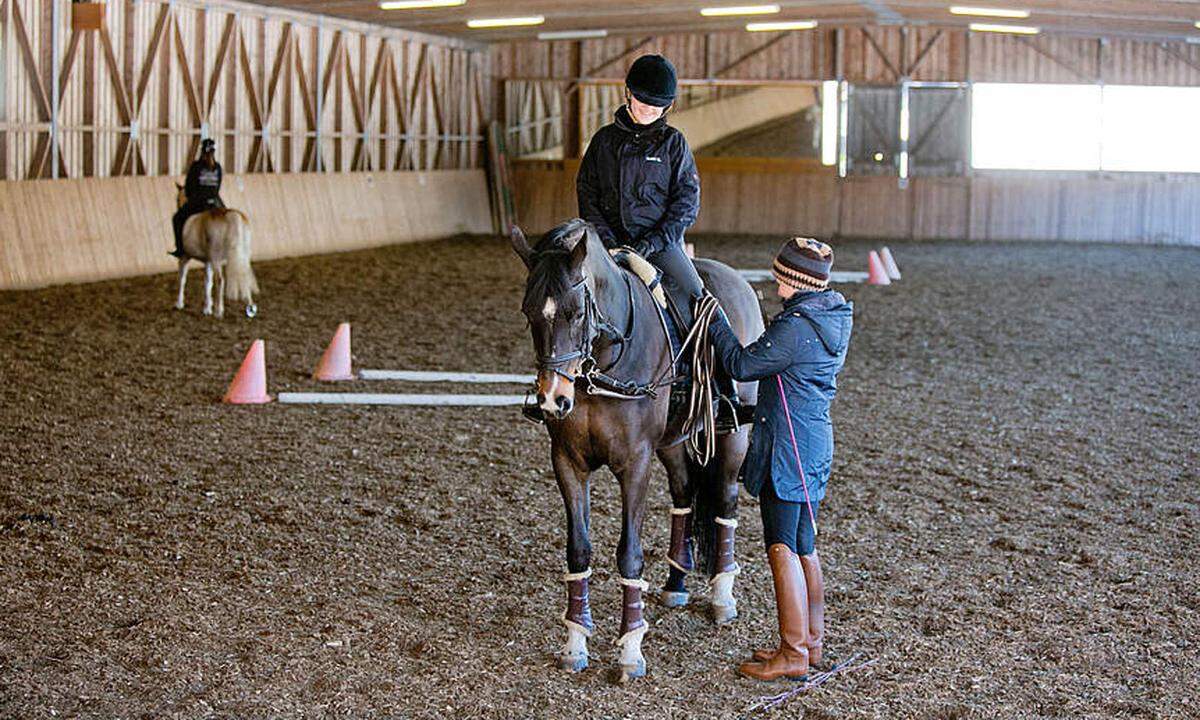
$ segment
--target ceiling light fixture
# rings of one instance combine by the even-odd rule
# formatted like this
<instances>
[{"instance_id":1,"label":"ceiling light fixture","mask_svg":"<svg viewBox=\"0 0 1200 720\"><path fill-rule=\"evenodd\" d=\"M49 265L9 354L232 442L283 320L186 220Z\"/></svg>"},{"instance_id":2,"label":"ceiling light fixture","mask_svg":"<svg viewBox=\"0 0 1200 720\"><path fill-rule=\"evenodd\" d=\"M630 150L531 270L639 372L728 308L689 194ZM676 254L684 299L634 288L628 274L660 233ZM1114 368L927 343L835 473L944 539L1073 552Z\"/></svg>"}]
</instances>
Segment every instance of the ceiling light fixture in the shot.
<instances>
[{"instance_id":1,"label":"ceiling light fixture","mask_svg":"<svg viewBox=\"0 0 1200 720\"><path fill-rule=\"evenodd\" d=\"M471 19L467 21L467 27L475 29L539 25L545 22L544 16L539 15L537 16L494 18Z\"/></svg>"},{"instance_id":2,"label":"ceiling light fixture","mask_svg":"<svg viewBox=\"0 0 1200 720\"><path fill-rule=\"evenodd\" d=\"M774 14L780 12L780 6L776 4L761 5L729 6L704 8L700 10L701 15L708 17L755 15Z\"/></svg>"},{"instance_id":3,"label":"ceiling light fixture","mask_svg":"<svg viewBox=\"0 0 1200 720\"><path fill-rule=\"evenodd\" d=\"M1028 18L1030 15L1030 10L963 6L951 6L949 9L950 14L988 17L1009 18L1019 19Z\"/></svg>"},{"instance_id":4,"label":"ceiling light fixture","mask_svg":"<svg viewBox=\"0 0 1200 720\"><path fill-rule=\"evenodd\" d=\"M789 21L769 22L747 23L746 30L750 32L763 32L797 30L806 30L815 28L818 23L814 20L807 20L803 21Z\"/></svg>"},{"instance_id":5,"label":"ceiling light fixture","mask_svg":"<svg viewBox=\"0 0 1200 720\"><path fill-rule=\"evenodd\" d=\"M467 0L384 0L378 3L381 10L397 10L420 9L440 8L461 6L465 4Z\"/></svg>"},{"instance_id":6,"label":"ceiling light fixture","mask_svg":"<svg viewBox=\"0 0 1200 720\"><path fill-rule=\"evenodd\" d=\"M982 23L970 23L968 26L969 30L977 32L990 32L1029 35L1035 35L1040 32L1040 28L1034 27L1010 25Z\"/></svg>"},{"instance_id":7,"label":"ceiling light fixture","mask_svg":"<svg viewBox=\"0 0 1200 720\"><path fill-rule=\"evenodd\" d=\"M593 30L555 31L539 32L537 36L539 40L565 40L578 39L601 38L607 37L608 31L604 29L596 29Z\"/></svg>"}]
</instances>

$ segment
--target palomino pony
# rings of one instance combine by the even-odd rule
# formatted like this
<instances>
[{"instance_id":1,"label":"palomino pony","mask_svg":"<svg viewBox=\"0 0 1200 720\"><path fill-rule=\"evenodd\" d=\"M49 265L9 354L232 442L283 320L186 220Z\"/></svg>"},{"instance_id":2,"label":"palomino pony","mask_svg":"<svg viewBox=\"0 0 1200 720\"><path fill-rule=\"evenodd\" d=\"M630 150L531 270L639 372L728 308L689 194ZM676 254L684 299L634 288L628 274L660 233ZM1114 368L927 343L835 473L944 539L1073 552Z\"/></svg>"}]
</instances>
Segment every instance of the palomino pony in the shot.
<instances>
[{"instance_id":1,"label":"palomino pony","mask_svg":"<svg viewBox=\"0 0 1200 720\"><path fill-rule=\"evenodd\" d=\"M623 593L619 667L621 682L644 675L645 663L640 644L647 629L642 594L649 587L643 575L642 529L645 499L652 461L656 454L667 470L672 500L669 576L661 598L665 606L687 605L686 573L693 569L692 534L696 534L700 555L710 579L710 607L718 625L737 617L732 583L739 569L733 555L737 502L737 475L749 442L746 428L718 437L716 457L702 467L687 454L681 420L668 417L671 381L676 370L665 323L647 286L615 263L591 224L576 218L553 229L533 250L517 227L512 229L512 245L529 270L523 310L529 321L539 368L536 391L551 440L551 459L567 513L567 607L564 618L569 637L558 659L562 668L577 672L588 665L587 639L593 631L588 592L591 565L589 475L606 465L619 481L622 501L622 530L616 559ZM758 303L750 286L732 268L712 260L695 261L707 287L718 299L743 342L757 337L764 329ZM741 384L738 395L750 404L756 401L757 385Z\"/></svg>"},{"instance_id":2,"label":"palomino pony","mask_svg":"<svg viewBox=\"0 0 1200 720\"><path fill-rule=\"evenodd\" d=\"M213 315L213 279L215 271L218 283L216 318L224 317L224 299L243 302L247 317L254 317L258 311L252 297L259 289L251 265L251 241L248 217L240 211L214 207L196 214L186 220L182 235L182 248L185 254L179 258L178 294L175 308L184 309L187 268L190 259L202 262L205 267L205 294L204 315ZM177 184L178 192L177 199L179 208L187 202L184 187Z\"/></svg>"}]
</instances>

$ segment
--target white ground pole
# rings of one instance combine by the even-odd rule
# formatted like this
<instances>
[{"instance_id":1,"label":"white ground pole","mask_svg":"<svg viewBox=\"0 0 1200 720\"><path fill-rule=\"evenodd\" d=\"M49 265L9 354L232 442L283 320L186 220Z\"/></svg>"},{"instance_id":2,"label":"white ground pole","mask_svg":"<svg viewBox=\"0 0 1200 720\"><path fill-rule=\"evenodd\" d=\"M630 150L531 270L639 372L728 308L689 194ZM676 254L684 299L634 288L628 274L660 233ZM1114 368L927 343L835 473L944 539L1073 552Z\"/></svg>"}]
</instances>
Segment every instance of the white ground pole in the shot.
<instances>
[{"instance_id":1,"label":"white ground pole","mask_svg":"<svg viewBox=\"0 0 1200 720\"><path fill-rule=\"evenodd\" d=\"M832 271L830 277L830 283L860 283L865 282L868 276L867 272L847 271ZM770 269L745 269L736 271L749 282L774 282L774 278Z\"/></svg>"},{"instance_id":2,"label":"white ground pole","mask_svg":"<svg viewBox=\"0 0 1200 720\"><path fill-rule=\"evenodd\" d=\"M365 369L359 372L359 379L366 380L383 380L421 382L454 382L496 384L516 384L527 385L533 383L536 379L536 375L462 372Z\"/></svg>"},{"instance_id":3,"label":"white ground pole","mask_svg":"<svg viewBox=\"0 0 1200 720\"><path fill-rule=\"evenodd\" d=\"M363 393L278 393L277 402L288 404L372 405L415 406L518 406L525 403L525 395L462 395L440 394L385 394Z\"/></svg>"}]
</instances>

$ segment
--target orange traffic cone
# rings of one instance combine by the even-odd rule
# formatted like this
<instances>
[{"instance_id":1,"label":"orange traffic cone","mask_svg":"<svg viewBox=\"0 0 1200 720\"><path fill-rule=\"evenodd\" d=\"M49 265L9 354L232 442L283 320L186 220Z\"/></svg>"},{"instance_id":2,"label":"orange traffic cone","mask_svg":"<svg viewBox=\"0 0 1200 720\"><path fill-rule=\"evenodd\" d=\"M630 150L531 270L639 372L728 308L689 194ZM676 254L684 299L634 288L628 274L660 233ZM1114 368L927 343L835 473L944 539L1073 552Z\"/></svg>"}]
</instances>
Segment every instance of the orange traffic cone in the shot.
<instances>
[{"instance_id":1,"label":"orange traffic cone","mask_svg":"<svg viewBox=\"0 0 1200 720\"><path fill-rule=\"evenodd\" d=\"M271 399L267 392L267 385L265 363L265 349L263 340L257 339L252 345L245 357L236 375L223 399L224 403L239 404L254 404L269 403Z\"/></svg>"},{"instance_id":2,"label":"orange traffic cone","mask_svg":"<svg viewBox=\"0 0 1200 720\"><path fill-rule=\"evenodd\" d=\"M880 252L880 256L887 275L891 280L901 280L901 274L888 247L884 246Z\"/></svg>"},{"instance_id":3,"label":"orange traffic cone","mask_svg":"<svg viewBox=\"0 0 1200 720\"><path fill-rule=\"evenodd\" d=\"M867 285L890 285L891 282L878 253L873 250L869 253Z\"/></svg>"},{"instance_id":4,"label":"orange traffic cone","mask_svg":"<svg viewBox=\"0 0 1200 720\"><path fill-rule=\"evenodd\" d=\"M352 370L351 351L351 332L349 323L340 323L331 342L325 351L313 375L314 379L324 381L332 381L351 380L355 377Z\"/></svg>"}]
</instances>

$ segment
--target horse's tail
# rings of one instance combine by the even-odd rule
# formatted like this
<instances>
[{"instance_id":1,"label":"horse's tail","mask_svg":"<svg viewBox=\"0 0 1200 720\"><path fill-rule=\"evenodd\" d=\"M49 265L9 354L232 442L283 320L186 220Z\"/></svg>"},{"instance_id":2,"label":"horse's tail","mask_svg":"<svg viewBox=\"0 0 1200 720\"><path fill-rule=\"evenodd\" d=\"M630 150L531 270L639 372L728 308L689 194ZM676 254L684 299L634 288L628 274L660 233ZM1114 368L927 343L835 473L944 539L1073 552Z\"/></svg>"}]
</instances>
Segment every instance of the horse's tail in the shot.
<instances>
[{"instance_id":1,"label":"horse's tail","mask_svg":"<svg viewBox=\"0 0 1200 720\"><path fill-rule=\"evenodd\" d=\"M233 210L226 215L227 224L226 237L227 244L226 283L226 299L251 304L253 300L253 295L259 291L258 284L251 265L251 239L249 221L243 214Z\"/></svg>"},{"instance_id":2,"label":"horse's tail","mask_svg":"<svg viewBox=\"0 0 1200 720\"><path fill-rule=\"evenodd\" d=\"M721 463L715 459L710 461L707 466L700 465L688 453L687 468L694 495L693 502L693 536L697 553L697 571L703 571L708 577L716 573L718 558L718 546L716 534L717 525L716 521L722 505L722 492Z\"/></svg>"}]
</instances>

